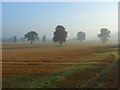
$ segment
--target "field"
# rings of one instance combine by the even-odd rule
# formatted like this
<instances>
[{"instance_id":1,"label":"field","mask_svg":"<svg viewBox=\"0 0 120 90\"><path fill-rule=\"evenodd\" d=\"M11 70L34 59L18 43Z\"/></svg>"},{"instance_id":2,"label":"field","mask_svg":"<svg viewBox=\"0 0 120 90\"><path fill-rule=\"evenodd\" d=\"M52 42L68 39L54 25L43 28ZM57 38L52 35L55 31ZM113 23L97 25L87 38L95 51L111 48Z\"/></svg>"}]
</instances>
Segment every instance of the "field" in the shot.
<instances>
[{"instance_id":1,"label":"field","mask_svg":"<svg viewBox=\"0 0 120 90\"><path fill-rule=\"evenodd\" d=\"M60 47L51 43L36 43L32 45L28 43L3 43L2 52L3 56L2 57L2 74L3 79L2 83L3 88L118 88L118 49L117 44L112 44L90 43L80 43L76 42L78 43L67 43Z\"/></svg>"}]
</instances>

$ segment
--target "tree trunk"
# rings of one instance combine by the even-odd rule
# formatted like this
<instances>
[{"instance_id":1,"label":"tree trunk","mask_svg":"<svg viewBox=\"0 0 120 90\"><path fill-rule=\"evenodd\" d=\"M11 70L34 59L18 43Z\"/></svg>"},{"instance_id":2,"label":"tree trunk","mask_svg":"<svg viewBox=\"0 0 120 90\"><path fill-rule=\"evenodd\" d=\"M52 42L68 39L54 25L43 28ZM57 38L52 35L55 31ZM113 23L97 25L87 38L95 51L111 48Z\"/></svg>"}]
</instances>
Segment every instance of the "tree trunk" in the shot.
<instances>
[{"instance_id":1,"label":"tree trunk","mask_svg":"<svg viewBox=\"0 0 120 90\"><path fill-rule=\"evenodd\" d=\"M59 42L60 46L62 46L62 41Z\"/></svg>"},{"instance_id":2,"label":"tree trunk","mask_svg":"<svg viewBox=\"0 0 120 90\"><path fill-rule=\"evenodd\" d=\"M32 44L34 42L31 40L30 44Z\"/></svg>"},{"instance_id":3,"label":"tree trunk","mask_svg":"<svg viewBox=\"0 0 120 90\"><path fill-rule=\"evenodd\" d=\"M84 40L80 40L81 44L83 41Z\"/></svg>"}]
</instances>

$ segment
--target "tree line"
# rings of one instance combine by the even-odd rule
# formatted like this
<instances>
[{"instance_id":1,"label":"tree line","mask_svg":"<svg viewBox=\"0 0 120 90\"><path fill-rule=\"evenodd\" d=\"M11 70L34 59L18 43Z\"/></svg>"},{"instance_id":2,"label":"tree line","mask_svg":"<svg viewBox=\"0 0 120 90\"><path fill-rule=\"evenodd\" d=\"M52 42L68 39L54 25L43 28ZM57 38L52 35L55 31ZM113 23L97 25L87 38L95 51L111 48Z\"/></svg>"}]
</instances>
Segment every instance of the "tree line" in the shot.
<instances>
[{"instance_id":1,"label":"tree line","mask_svg":"<svg viewBox=\"0 0 120 90\"><path fill-rule=\"evenodd\" d=\"M67 35L67 31L65 31L65 27L61 25L58 25L55 29L55 30L53 34L54 35L52 39L53 41L54 42L59 43L60 46L62 46L62 44L66 41ZM100 30L100 34L98 34L98 36L102 42L102 43L106 43L106 40L107 42L109 37L110 39L110 30L107 29L107 28L103 28ZM24 35L24 38L28 40L28 42L29 40L31 45L33 42L33 41L39 40L38 33L35 32L35 31L31 31L27 33ZM81 31L77 33L77 40L80 40L78 41L83 42L84 41L86 36L85 32ZM45 34L42 38L42 41L45 42L46 42L46 38ZM15 43L17 41L17 37L15 35L13 39L14 41Z\"/></svg>"}]
</instances>

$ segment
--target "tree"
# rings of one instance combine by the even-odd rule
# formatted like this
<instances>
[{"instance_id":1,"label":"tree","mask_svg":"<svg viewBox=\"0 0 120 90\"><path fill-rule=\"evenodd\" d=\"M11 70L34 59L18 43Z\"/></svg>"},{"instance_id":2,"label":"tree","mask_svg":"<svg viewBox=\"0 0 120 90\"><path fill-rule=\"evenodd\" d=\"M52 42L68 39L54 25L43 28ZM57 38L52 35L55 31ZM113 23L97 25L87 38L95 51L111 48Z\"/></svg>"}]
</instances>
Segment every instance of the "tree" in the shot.
<instances>
[{"instance_id":1,"label":"tree","mask_svg":"<svg viewBox=\"0 0 120 90\"><path fill-rule=\"evenodd\" d=\"M46 37L45 34L42 38L42 41L45 42L46 41Z\"/></svg>"},{"instance_id":2,"label":"tree","mask_svg":"<svg viewBox=\"0 0 120 90\"><path fill-rule=\"evenodd\" d=\"M32 42L38 39L38 34L36 32L32 31L31 31L29 32L26 34L25 33L25 38L29 41L30 41L31 44L34 43Z\"/></svg>"},{"instance_id":3,"label":"tree","mask_svg":"<svg viewBox=\"0 0 120 90\"><path fill-rule=\"evenodd\" d=\"M82 32L78 32L77 35L78 39L76 40L80 40L82 43L84 39L85 41L85 33L81 31Z\"/></svg>"},{"instance_id":4,"label":"tree","mask_svg":"<svg viewBox=\"0 0 120 90\"><path fill-rule=\"evenodd\" d=\"M15 35L13 38L14 42L18 41L17 40L17 37Z\"/></svg>"},{"instance_id":5,"label":"tree","mask_svg":"<svg viewBox=\"0 0 120 90\"><path fill-rule=\"evenodd\" d=\"M13 37L10 37L8 40L8 41L13 42L14 41Z\"/></svg>"},{"instance_id":6,"label":"tree","mask_svg":"<svg viewBox=\"0 0 120 90\"><path fill-rule=\"evenodd\" d=\"M58 25L55 29L53 40L54 42L58 42L60 45L61 47L64 41L65 43L67 36L67 32L66 32L64 27L60 25Z\"/></svg>"},{"instance_id":7,"label":"tree","mask_svg":"<svg viewBox=\"0 0 120 90\"><path fill-rule=\"evenodd\" d=\"M41 38L37 37L37 41L39 41L39 39Z\"/></svg>"},{"instance_id":8,"label":"tree","mask_svg":"<svg viewBox=\"0 0 120 90\"><path fill-rule=\"evenodd\" d=\"M107 40L108 42L108 38L110 38L110 34L109 36L110 32L107 28L102 28L100 34L98 34L98 36L104 44Z\"/></svg>"}]
</instances>

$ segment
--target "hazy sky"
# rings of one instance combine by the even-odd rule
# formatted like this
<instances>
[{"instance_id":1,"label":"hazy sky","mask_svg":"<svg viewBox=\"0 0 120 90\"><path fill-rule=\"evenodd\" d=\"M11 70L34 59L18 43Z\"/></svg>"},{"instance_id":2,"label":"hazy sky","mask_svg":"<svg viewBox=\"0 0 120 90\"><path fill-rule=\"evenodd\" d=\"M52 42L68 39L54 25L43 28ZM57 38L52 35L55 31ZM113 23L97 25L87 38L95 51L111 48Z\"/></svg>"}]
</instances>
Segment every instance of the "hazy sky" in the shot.
<instances>
[{"instance_id":1,"label":"hazy sky","mask_svg":"<svg viewBox=\"0 0 120 90\"><path fill-rule=\"evenodd\" d=\"M103 27L109 28L108 29L112 32L117 32L118 30L118 7L117 2L75 2L63 2L59 3L51 2L37 2L35 3L31 2L27 3L23 2L19 3L8 2L4 3L6 2L2 3L2 20L3 28L2 26L3 33L3 37L10 37L14 35L15 35L18 37L23 37L25 33L26 33L30 31L36 31L39 35L41 37L44 35L49 36L47 37L52 38L53 36L53 32L55 31L55 27L60 24L64 26L68 32L68 38L75 37L77 33L77 32L82 31L86 32L87 37L91 37L98 34L100 29Z\"/></svg>"},{"instance_id":2,"label":"hazy sky","mask_svg":"<svg viewBox=\"0 0 120 90\"><path fill-rule=\"evenodd\" d=\"M3 2L118 2L120 0L0 0Z\"/></svg>"}]
</instances>

